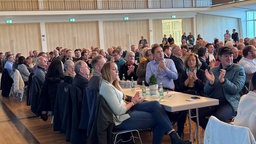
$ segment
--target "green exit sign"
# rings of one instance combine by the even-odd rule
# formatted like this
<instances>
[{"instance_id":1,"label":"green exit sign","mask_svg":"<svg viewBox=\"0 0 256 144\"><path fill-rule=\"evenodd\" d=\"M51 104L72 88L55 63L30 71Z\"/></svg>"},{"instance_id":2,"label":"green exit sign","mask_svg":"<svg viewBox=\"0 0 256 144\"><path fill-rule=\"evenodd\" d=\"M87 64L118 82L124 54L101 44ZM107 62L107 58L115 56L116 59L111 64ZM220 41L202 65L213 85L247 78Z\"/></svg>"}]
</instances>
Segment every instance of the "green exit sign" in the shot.
<instances>
[{"instance_id":1,"label":"green exit sign","mask_svg":"<svg viewBox=\"0 0 256 144\"><path fill-rule=\"evenodd\" d=\"M127 21L128 19L129 21L129 17L124 17L123 20Z\"/></svg>"},{"instance_id":2,"label":"green exit sign","mask_svg":"<svg viewBox=\"0 0 256 144\"><path fill-rule=\"evenodd\" d=\"M171 18L176 18L176 15L172 15Z\"/></svg>"},{"instance_id":3,"label":"green exit sign","mask_svg":"<svg viewBox=\"0 0 256 144\"><path fill-rule=\"evenodd\" d=\"M75 22L75 18L71 18L70 17L69 22Z\"/></svg>"},{"instance_id":4,"label":"green exit sign","mask_svg":"<svg viewBox=\"0 0 256 144\"><path fill-rule=\"evenodd\" d=\"M7 19L6 22L6 24L12 24L12 20L11 19Z\"/></svg>"}]
</instances>

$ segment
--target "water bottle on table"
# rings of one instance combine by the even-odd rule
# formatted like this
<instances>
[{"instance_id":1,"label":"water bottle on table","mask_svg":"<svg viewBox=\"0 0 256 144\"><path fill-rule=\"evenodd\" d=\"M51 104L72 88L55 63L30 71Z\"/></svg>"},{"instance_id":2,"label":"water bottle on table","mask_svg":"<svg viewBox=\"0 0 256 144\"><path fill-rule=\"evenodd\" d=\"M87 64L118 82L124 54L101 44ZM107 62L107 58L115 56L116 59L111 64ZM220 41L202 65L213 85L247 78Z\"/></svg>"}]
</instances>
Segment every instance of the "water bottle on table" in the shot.
<instances>
[{"instance_id":1,"label":"water bottle on table","mask_svg":"<svg viewBox=\"0 0 256 144\"><path fill-rule=\"evenodd\" d=\"M142 96L146 96L146 88L145 83L146 82L142 81Z\"/></svg>"},{"instance_id":2,"label":"water bottle on table","mask_svg":"<svg viewBox=\"0 0 256 144\"><path fill-rule=\"evenodd\" d=\"M160 83L159 88L159 96L160 100L164 98L164 94L163 85L164 84Z\"/></svg>"}]
</instances>

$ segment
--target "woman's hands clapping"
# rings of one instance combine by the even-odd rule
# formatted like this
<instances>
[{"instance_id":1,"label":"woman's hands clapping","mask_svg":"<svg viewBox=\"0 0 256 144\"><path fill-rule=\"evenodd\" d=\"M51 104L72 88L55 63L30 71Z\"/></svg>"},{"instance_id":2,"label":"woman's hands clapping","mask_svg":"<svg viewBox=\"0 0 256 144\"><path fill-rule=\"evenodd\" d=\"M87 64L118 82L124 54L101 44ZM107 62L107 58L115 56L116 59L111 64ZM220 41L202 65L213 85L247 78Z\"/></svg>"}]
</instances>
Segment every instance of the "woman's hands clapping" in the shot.
<instances>
[{"instance_id":1,"label":"woman's hands clapping","mask_svg":"<svg viewBox=\"0 0 256 144\"><path fill-rule=\"evenodd\" d=\"M137 93L133 96L135 97L132 97L131 102L133 102L135 104L140 103L144 101L144 98L140 96L140 93L139 92L135 92Z\"/></svg>"}]
</instances>

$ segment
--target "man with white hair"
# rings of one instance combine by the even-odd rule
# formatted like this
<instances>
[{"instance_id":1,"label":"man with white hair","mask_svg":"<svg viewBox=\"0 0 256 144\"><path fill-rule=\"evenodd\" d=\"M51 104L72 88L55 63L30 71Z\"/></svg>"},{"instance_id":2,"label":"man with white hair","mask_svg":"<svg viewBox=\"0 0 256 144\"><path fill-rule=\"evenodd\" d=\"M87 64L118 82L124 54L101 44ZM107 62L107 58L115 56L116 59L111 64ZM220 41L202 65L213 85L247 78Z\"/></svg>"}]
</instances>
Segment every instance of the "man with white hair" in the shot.
<instances>
[{"instance_id":1,"label":"man with white hair","mask_svg":"<svg viewBox=\"0 0 256 144\"><path fill-rule=\"evenodd\" d=\"M73 80L72 84L77 87L80 88L81 91L83 91L88 85L89 80L87 79L89 79L90 69L86 63L87 62L85 62L81 60L80 60L75 63L75 67L74 69L76 74Z\"/></svg>"},{"instance_id":2,"label":"man with white hair","mask_svg":"<svg viewBox=\"0 0 256 144\"><path fill-rule=\"evenodd\" d=\"M47 59L43 56L39 56L41 57L37 57L39 58L37 59L35 68L34 72L34 76L38 77L39 80L43 83L45 81L45 77L47 66Z\"/></svg>"}]
</instances>

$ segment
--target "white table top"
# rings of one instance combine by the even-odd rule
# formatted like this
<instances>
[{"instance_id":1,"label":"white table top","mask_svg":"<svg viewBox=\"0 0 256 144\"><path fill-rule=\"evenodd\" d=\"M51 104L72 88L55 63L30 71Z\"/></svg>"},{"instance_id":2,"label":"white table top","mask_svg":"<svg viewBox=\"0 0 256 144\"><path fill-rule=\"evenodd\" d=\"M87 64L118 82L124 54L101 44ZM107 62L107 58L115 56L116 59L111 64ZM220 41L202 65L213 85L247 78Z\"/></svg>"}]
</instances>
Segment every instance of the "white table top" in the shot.
<instances>
[{"instance_id":1,"label":"white table top","mask_svg":"<svg viewBox=\"0 0 256 144\"><path fill-rule=\"evenodd\" d=\"M190 98L196 95L193 95L179 92L171 91L166 91L168 92L164 92L164 96L163 99L160 100L158 96L153 97L148 95L148 92L144 99L149 101L153 100L156 100L160 102L165 108L168 111L173 112L185 110L193 109L211 106L217 105L219 104L219 100L217 99L210 98L199 96L195 96L200 98L198 99L194 99ZM140 88L134 89L128 88L130 89L123 89L124 94L130 96L134 96L136 92L140 92L141 95L141 90Z\"/></svg>"}]
</instances>

